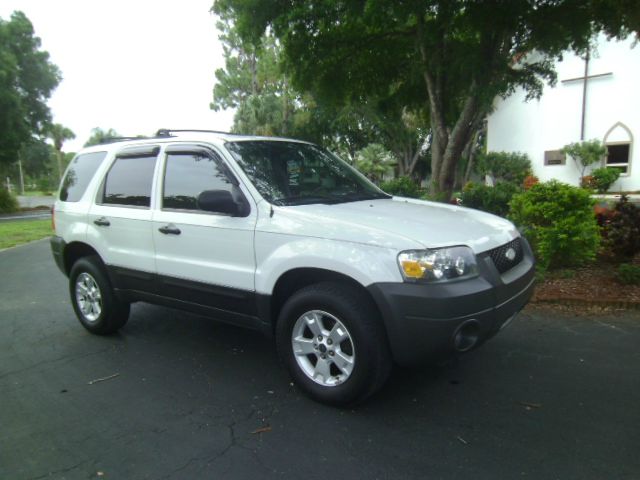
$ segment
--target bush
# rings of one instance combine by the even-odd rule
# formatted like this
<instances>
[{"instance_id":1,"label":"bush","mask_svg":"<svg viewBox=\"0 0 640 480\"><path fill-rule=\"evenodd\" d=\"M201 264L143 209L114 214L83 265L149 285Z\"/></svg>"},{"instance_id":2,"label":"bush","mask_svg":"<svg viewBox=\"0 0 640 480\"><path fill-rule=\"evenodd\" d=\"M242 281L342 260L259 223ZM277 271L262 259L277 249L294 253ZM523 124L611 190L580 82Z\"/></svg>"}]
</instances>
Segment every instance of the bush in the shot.
<instances>
[{"instance_id":1,"label":"bush","mask_svg":"<svg viewBox=\"0 0 640 480\"><path fill-rule=\"evenodd\" d=\"M533 175L529 175L524 179L523 184L523 189L528 190L535 185L539 183L539 178Z\"/></svg>"},{"instance_id":2,"label":"bush","mask_svg":"<svg viewBox=\"0 0 640 480\"><path fill-rule=\"evenodd\" d=\"M554 181L534 185L529 191L513 196L509 218L520 227L533 246L542 269L578 266L595 258L600 241L599 229L593 210L593 202L587 190Z\"/></svg>"},{"instance_id":3,"label":"bush","mask_svg":"<svg viewBox=\"0 0 640 480\"><path fill-rule=\"evenodd\" d=\"M505 217L509 211L509 203L514 195L522 190L517 185L507 182L497 183L494 187L481 184L468 183L465 187L461 195L462 205L466 207L474 208Z\"/></svg>"},{"instance_id":4,"label":"bush","mask_svg":"<svg viewBox=\"0 0 640 480\"><path fill-rule=\"evenodd\" d=\"M488 152L479 157L478 162L478 171L484 175L491 174L497 182L511 182L517 185L522 185L525 178L531 175L531 162L527 155L523 153L513 152Z\"/></svg>"},{"instance_id":5,"label":"bush","mask_svg":"<svg viewBox=\"0 0 640 480\"><path fill-rule=\"evenodd\" d=\"M620 175L620 170L615 168L609 168L603 167L594 170L590 173L596 190L600 193L604 193L608 191L611 186L617 181Z\"/></svg>"},{"instance_id":6,"label":"bush","mask_svg":"<svg viewBox=\"0 0 640 480\"><path fill-rule=\"evenodd\" d=\"M381 183L379 186L384 192L393 195L415 198L419 198L422 193L418 184L409 177L400 177Z\"/></svg>"},{"instance_id":7,"label":"bush","mask_svg":"<svg viewBox=\"0 0 640 480\"><path fill-rule=\"evenodd\" d=\"M621 283L627 285L640 285L640 266L635 265L631 264L621 264L618 268L616 275L617 280Z\"/></svg>"},{"instance_id":8,"label":"bush","mask_svg":"<svg viewBox=\"0 0 640 480\"><path fill-rule=\"evenodd\" d=\"M595 190L597 187L596 178L590 175L586 175L586 176L581 177L580 184L581 188L584 188L590 190Z\"/></svg>"},{"instance_id":9,"label":"bush","mask_svg":"<svg viewBox=\"0 0 640 480\"><path fill-rule=\"evenodd\" d=\"M603 212L599 217L602 228L603 244L606 249L618 257L632 257L640 252L640 209L629 202L627 197L623 195L611 211Z\"/></svg>"},{"instance_id":10,"label":"bush","mask_svg":"<svg viewBox=\"0 0 640 480\"><path fill-rule=\"evenodd\" d=\"M38 190L44 192L48 192L54 190L56 188L53 182L47 177L42 176L44 177L40 177L37 181L37 186Z\"/></svg>"},{"instance_id":11,"label":"bush","mask_svg":"<svg viewBox=\"0 0 640 480\"><path fill-rule=\"evenodd\" d=\"M7 190L1 187L0 188L0 213L11 213L16 211L20 208L16 198Z\"/></svg>"}]
</instances>

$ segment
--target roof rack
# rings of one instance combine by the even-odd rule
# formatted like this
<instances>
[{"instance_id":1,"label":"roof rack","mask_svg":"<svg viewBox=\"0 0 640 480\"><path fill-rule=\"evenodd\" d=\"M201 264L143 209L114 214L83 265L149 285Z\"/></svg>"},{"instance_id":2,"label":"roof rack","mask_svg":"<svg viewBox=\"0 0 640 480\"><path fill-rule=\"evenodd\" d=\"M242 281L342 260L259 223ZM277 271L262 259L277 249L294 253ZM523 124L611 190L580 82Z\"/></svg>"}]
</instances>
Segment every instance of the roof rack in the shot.
<instances>
[{"instance_id":1,"label":"roof rack","mask_svg":"<svg viewBox=\"0 0 640 480\"><path fill-rule=\"evenodd\" d=\"M205 133L211 133L229 135L239 135L234 133L222 131L213 130L197 129L159 129L156 133L156 137L169 137L173 136L172 133L190 132Z\"/></svg>"},{"instance_id":2,"label":"roof rack","mask_svg":"<svg viewBox=\"0 0 640 480\"><path fill-rule=\"evenodd\" d=\"M114 143L124 141L135 140L146 139L150 137L141 136L137 136L135 137L106 137L102 139L101 140L98 144L101 145Z\"/></svg>"}]
</instances>

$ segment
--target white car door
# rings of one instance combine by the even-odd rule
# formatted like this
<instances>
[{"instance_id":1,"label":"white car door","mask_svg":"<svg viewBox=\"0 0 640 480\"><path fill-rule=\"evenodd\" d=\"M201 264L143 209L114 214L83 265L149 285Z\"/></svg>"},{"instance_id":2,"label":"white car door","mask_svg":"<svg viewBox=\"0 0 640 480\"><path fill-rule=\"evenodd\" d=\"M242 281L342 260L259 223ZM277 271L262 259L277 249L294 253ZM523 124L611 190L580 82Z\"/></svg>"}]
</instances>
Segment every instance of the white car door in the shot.
<instances>
[{"instance_id":1,"label":"white car door","mask_svg":"<svg viewBox=\"0 0 640 480\"><path fill-rule=\"evenodd\" d=\"M117 288L146 291L152 289L155 271L155 254L153 246L151 200L159 147L155 145L125 148L117 154L98 191L96 200L90 209L87 235L89 241L100 253Z\"/></svg>"},{"instance_id":2,"label":"white car door","mask_svg":"<svg viewBox=\"0 0 640 480\"><path fill-rule=\"evenodd\" d=\"M220 319L248 325L256 319L254 235L257 213L251 198L226 166L220 155L211 148L195 145L177 144L166 148L164 155L164 170L160 178L158 209L154 211L153 234L156 251L156 265L161 295L181 301L214 309Z\"/></svg>"}]
</instances>

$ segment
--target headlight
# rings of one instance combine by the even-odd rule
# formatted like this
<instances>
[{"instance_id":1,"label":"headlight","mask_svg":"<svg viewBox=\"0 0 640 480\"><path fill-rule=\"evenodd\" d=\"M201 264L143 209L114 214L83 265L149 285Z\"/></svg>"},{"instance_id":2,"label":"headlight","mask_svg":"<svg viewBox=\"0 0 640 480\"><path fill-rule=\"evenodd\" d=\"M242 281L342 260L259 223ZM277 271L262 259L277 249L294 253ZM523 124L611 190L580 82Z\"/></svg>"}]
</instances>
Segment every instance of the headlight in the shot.
<instances>
[{"instance_id":1,"label":"headlight","mask_svg":"<svg viewBox=\"0 0 640 480\"><path fill-rule=\"evenodd\" d=\"M477 276L477 267L475 255L469 247L458 246L453 247L423 250L412 250L401 252L398 257L401 273L406 281L417 282L435 282Z\"/></svg>"}]
</instances>

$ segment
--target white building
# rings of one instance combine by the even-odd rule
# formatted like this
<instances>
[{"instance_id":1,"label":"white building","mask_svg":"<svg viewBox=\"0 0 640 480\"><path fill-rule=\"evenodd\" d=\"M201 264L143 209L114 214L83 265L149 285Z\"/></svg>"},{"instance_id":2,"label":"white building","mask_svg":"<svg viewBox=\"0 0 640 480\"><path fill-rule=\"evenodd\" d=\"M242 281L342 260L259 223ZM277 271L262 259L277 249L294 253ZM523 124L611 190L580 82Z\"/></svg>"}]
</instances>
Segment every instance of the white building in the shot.
<instances>
[{"instance_id":1,"label":"white building","mask_svg":"<svg viewBox=\"0 0 640 480\"><path fill-rule=\"evenodd\" d=\"M607 166L620 168L623 172L619 180L612 186L611 191L640 191L640 87L640 46L633 48L633 38L623 41L607 41L603 36L587 62L574 54L568 52L557 66L558 81L555 87L546 86L541 99L525 102L525 92L518 91L507 99L497 99L494 113L489 117L487 145L489 151L517 151L527 153L531 159L534 173L542 181L554 179L575 185L579 184L580 170L571 158L566 158L558 151L565 145L583 140L599 139L606 145L609 153L602 163L593 167Z\"/></svg>"}]
</instances>

